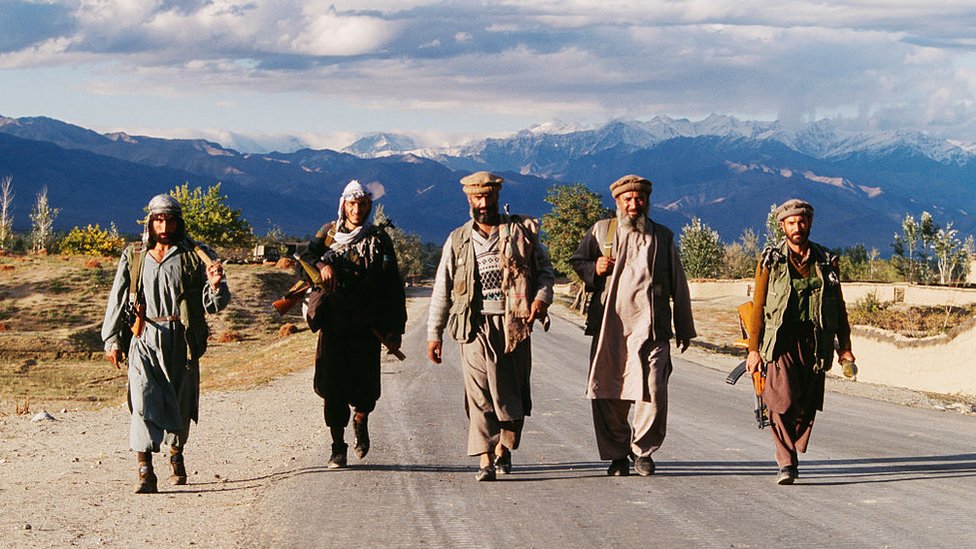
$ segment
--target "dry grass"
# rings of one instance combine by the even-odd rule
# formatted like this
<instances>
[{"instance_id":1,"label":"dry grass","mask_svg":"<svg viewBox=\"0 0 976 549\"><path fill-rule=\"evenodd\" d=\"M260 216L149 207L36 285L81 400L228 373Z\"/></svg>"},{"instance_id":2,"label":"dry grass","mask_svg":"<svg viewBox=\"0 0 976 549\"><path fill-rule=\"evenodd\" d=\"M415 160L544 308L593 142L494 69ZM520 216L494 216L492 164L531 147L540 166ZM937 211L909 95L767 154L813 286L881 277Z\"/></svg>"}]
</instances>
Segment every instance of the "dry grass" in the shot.
<instances>
[{"instance_id":1,"label":"dry grass","mask_svg":"<svg viewBox=\"0 0 976 549\"><path fill-rule=\"evenodd\" d=\"M872 326L895 332L907 337L919 338L949 333L956 329L969 323L976 317L976 305L961 307L948 305L935 307L921 306L897 306L893 303L879 300L872 294L848 307L849 318L852 325L861 325Z\"/></svg>"},{"instance_id":2,"label":"dry grass","mask_svg":"<svg viewBox=\"0 0 976 549\"><path fill-rule=\"evenodd\" d=\"M124 404L126 391L126 371L114 369L104 358L98 333L117 264L117 258L105 258L97 267L89 264L91 258L52 256L6 256L0 257L0 267L17 265L15 269L0 269L0 324L7 329L0 334L0 414L14 413L18 405L28 399L35 409L91 409ZM281 319L269 304L284 294L294 281L292 274L270 266L246 265L226 265L233 296L231 304L220 314L209 317L211 333L221 335L212 340L208 352L200 362L203 388L220 390L251 387L311 365L315 341L301 333L282 342L277 333L283 321L302 322L297 314Z\"/></svg>"},{"instance_id":3,"label":"dry grass","mask_svg":"<svg viewBox=\"0 0 976 549\"><path fill-rule=\"evenodd\" d=\"M89 258L52 256L7 256L0 256L0 266L17 265L16 269L0 269L0 323L9 330L0 334L0 415L15 413L21 408L40 410L87 409L126 405L126 370L116 370L104 359L99 333L108 293L114 276L117 259L105 258L99 267L86 267ZM225 265L234 299L226 310L208 318L212 334L220 334L211 339L208 351L201 361L201 387L204 391L249 389L288 374L309 368L314 363L315 337L306 327L297 310L282 318L271 307L271 302L284 294L295 281L293 274L271 265ZM289 337L280 337L284 325L289 333ZM416 319L420 313L415 311L410 315Z\"/></svg>"}]
</instances>

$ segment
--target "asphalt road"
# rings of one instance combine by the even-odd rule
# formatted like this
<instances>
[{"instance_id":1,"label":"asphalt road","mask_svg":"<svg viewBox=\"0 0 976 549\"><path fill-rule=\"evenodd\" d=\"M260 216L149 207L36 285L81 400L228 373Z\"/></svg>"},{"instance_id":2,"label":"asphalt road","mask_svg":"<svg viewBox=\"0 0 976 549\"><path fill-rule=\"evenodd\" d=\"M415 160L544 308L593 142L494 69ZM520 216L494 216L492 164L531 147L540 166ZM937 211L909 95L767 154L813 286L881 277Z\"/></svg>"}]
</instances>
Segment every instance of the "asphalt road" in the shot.
<instances>
[{"instance_id":1,"label":"asphalt road","mask_svg":"<svg viewBox=\"0 0 976 549\"><path fill-rule=\"evenodd\" d=\"M533 415L527 419L522 448L514 453L514 472L494 482L475 482L476 459L465 456L466 425L456 343L445 343L445 363L437 367L424 360L425 320L417 323L405 340L408 361L384 363L383 396L370 421L373 446L367 459L359 462L350 451L350 469L327 470L328 441L314 453L283 465L275 473L279 480L263 493L242 528L243 547L811 547L976 547L976 418L830 394L817 421L808 453L801 456L799 482L791 487L774 485L775 464L768 431L759 431L753 422L751 389L744 383L732 387L724 383L725 373L676 358L670 388L669 434L662 449L654 455L658 471L653 477L608 477L596 451L588 401L583 396L588 340L577 326L554 318L551 332L533 336Z\"/></svg>"}]
</instances>

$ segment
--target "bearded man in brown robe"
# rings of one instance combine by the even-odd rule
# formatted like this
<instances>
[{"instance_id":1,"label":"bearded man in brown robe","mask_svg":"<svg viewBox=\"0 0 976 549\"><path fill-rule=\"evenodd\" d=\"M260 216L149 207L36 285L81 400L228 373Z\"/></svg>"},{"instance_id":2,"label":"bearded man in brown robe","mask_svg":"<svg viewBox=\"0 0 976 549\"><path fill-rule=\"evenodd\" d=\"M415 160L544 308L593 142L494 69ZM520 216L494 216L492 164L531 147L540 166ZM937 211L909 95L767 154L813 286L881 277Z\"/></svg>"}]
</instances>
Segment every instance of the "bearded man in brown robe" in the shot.
<instances>
[{"instance_id":1,"label":"bearded man in brown robe","mask_svg":"<svg viewBox=\"0 0 976 549\"><path fill-rule=\"evenodd\" d=\"M633 458L635 471L644 477L654 474L655 466L651 454L660 448L666 434L667 410L667 384L672 368L669 342L674 337L682 353L696 334L691 309L689 290L672 231L648 218L649 198L653 185L648 179L628 174L609 186L617 206L617 218L598 221L589 231L569 261L593 295L589 308L585 334L593 336L586 394L591 400L598 449L601 459L612 461L607 472L611 476L629 475L629 458ZM633 426L627 420L632 404L635 410Z\"/></svg>"}]
</instances>

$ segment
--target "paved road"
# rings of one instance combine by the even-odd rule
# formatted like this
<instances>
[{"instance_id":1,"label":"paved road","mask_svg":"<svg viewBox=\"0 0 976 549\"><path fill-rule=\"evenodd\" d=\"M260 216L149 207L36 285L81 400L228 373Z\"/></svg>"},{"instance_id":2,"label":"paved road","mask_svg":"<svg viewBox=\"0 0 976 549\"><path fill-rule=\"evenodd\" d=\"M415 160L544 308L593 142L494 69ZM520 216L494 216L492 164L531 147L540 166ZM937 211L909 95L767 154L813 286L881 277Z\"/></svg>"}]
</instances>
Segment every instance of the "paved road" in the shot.
<instances>
[{"instance_id":1,"label":"paved road","mask_svg":"<svg viewBox=\"0 0 976 549\"><path fill-rule=\"evenodd\" d=\"M275 473L279 480L263 493L243 528L242 547L624 547L971 547L976 545L976 418L911 408L828 393L825 412L819 416L809 452L801 458L801 480L794 486L775 486L770 434L753 426L751 388L724 384L724 373L676 358L671 383L671 411L668 439L655 457L658 473L652 477L608 478L595 450L588 402L582 396L588 341L577 326L555 318L551 332L534 336L534 415L528 419L522 448L515 453L515 471L493 483L476 483L476 459L465 456L465 421L456 343L446 344L445 365L435 366L422 359L425 321L419 322L406 338L407 362L384 364L384 395L370 422L374 449L361 463L350 453L351 469L327 470L328 445L325 440L316 453L284 465Z\"/></svg>"}]
</instances>

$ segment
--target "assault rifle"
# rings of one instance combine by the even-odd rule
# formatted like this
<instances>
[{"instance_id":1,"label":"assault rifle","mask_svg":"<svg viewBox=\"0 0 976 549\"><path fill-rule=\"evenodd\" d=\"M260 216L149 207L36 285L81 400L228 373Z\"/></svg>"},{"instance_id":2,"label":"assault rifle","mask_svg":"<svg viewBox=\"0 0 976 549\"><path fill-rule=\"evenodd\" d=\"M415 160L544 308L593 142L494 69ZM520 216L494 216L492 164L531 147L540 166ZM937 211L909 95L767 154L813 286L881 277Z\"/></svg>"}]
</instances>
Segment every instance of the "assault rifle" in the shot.
<instances>
[{"instance_id":1,"label":"assault rifle","mask_svg":"<svg viewBox=\"0 0 976 549\"><path fill-rule=\"evenodd\" d=\"M301 280L291 287L285 295L271 304L281 317L304 300L305 294L314 286L321 287L323 283L320 273L316 268L300 258L295 258L306 276L306 280ZM402 362L406 357L399 348L392 345L376 328L370 327L370 331L387 350L391 354Z\"/></svg>"},{"instance_id":2,"label":"assault rifle","mask_svg":"<svg viewBox=\"0 0 976 549\"><path fill-rule=\"evenodd\" d=\"M754 413L758 428L762 429L771 425L768 410L761 396L765 383L766 367L764 363L758 371L752 374L752 379L754 391ZM748 341L749 335L746 327L752 314L752 301L741 304L737 309L742 338L734 343L736 347L748 349ZM726 383L734 385L746 371L746 361L742 361L727 376Z\"/></svg>"}]
</instances>

